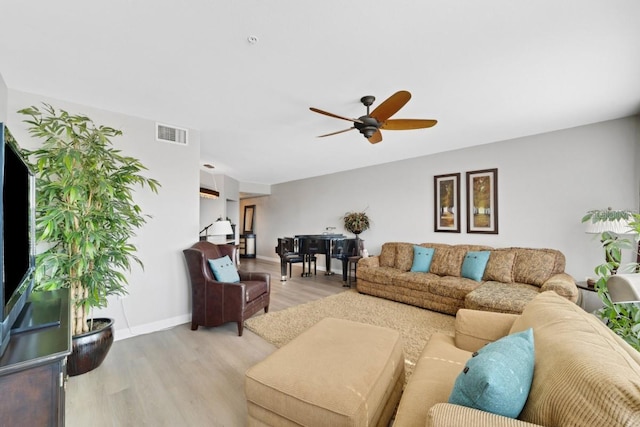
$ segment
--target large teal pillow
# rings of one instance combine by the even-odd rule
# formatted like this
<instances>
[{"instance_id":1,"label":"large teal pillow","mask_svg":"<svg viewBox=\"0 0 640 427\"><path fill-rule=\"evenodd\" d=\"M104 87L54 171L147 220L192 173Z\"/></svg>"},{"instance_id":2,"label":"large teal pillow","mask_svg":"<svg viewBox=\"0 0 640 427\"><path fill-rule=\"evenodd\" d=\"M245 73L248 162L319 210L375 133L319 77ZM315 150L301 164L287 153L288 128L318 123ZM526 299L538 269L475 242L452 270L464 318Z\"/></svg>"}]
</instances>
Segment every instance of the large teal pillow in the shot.
<instances>
[{"instance_id":1,"label":"large teal pillow","mask_svg":"<svg viewBox=\"0 0 640 427\"><path fill-rule=\"evenodd\" d=\"M434 252L434 248L427 248L416 245L412 248L414 249L413 263L410 272L428 272L433 258Z\"/></svg>"},{"instance_id":2,"label":"large teal pillow","mask_svg":"<svg viewBox=\"0 0 640 427\"><path fill-rule=\"evenodd\" d=\"M236 283L240 282L239 274L235 265L228 256L224 255L226 256L216 259L209 259L208 261L211 269L217 281L221 282L232 283Z\"/></svg>"},{"instance_id":3,"label":"large teal pillow","mask_svg":"<svg viewBox=\"0 0 640 427\"><path fill-rule=\"evenodd\" d=\"M477 352L468 360L464 369L457 378L448 402L461 405L517 419L525 404L532 384L534 365L534 341L533 332L531 328L525 331L507 336L497 341L488 344Z\"/></svg>"},{"instance_id":4,"label":"large teal pillow","mask_svg":"<svg viewBox=\"0 0 640 427\"><path fill-rule=\"evenodd\" d=\"M462 277L468 278L479 282L481 281L490 255L490 251L468 251L463 261L461 272Z\"/></svg>"}]
</instances>

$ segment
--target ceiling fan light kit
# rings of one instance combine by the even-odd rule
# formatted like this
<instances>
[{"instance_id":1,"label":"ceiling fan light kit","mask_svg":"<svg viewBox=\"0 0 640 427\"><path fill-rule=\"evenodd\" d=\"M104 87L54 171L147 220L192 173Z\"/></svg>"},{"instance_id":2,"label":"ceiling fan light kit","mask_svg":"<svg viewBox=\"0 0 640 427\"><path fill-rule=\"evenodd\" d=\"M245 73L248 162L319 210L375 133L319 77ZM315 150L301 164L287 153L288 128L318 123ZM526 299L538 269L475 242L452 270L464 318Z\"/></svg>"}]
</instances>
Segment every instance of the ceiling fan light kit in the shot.
<instances>
[{"instance_id":1,"label":"ceiling fan light kit","mask_svg":"<svg viewBox=\"0 0 640 427\"><path fill-rule=\"evenodd\" d=\"M426 119L389 119L411 99L411 94L407 91L398 91L384 101L370 113L369 108L375 100L375 97L370 95L363 96L360 100L367 110L367 114L356 119L346 117L311 107L311 111L328 116L352 122L354 127L343 130L319 136L324 137L339 134L356 128L363 135L373 144L382 141L381 129L394 130L403 130L427 128L434 126L438 120Z\"/></svg>"}]
</instances>

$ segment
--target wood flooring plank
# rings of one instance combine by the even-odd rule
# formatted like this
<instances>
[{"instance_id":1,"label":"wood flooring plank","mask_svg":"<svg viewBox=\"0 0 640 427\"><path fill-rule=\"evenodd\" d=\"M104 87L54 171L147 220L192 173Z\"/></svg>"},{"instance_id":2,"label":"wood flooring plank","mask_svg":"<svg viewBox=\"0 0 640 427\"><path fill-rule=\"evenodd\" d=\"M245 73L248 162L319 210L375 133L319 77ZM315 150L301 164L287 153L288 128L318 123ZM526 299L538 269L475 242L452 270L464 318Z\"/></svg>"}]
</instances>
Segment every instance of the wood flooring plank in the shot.
<instances>
[{"instance_id":1,"label":"wood flooring plank","mask_svg":"<svg viewBox=\"0 0 640 427\"><path fill-rule=\"evenodd\" d=\"M246 425L247 413L244 391L244 374L247 369L275 351L275 347L245 328L243 336L238 338L236 323L231 323L213 328L201 328L192 332L188 323L170 329L116 341L102 366L91 372L68 379L66 399L66 423L67 427L174 426L221 426L230 427ZM265 271L271 274L271 296L270 311L277 311L344 291L341 274L325 276L323 271L312 277L300 277L301 268L294 267L292 279L280 282L280 264L259 260L241 259L241 269L252 271Z\"/></svg>"}]
</instances>

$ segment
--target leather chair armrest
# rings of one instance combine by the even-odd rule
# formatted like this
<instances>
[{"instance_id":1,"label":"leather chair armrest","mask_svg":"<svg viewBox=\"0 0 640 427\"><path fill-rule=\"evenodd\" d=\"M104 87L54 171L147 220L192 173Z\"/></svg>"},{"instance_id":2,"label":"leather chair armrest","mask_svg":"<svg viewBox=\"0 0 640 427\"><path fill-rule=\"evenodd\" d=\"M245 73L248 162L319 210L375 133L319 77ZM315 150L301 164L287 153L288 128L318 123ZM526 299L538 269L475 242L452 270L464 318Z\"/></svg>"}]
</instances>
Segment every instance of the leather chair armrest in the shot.
<instances>
[{"instance_id":1,"label":"leather chair armrest","mask_svg":"<svg viewBox=\"0 0 640 427\"><path fill-rule=\"evenodd\" d=\"M235 313L238 309L243 310L245 306L246 302L246 286L242 283L229 283L217 282L224 287L224 308L227 319L231 313Z\"/></svg>"},{"instance_id":2,"label":"leather chair armrest","mask_svg":"<svg viewBox=\"0 0 640 427\"><path fill-rule=\"evenodd\" d=\"M270 289L270 273L258 272L238 271L240 278L241 282L244 281L263 281L267 283L267 288Z\"/></svg>"},{"instance_id":3,"label":"leather chair armrest","mask_svg":"<svg viewBox=\"0 0 640 427\"><path fill-rule=\"evenodd\" d=\"M466 351L474 352L481 348L486 344L497 340L509 334L512 325L519 315L466 309L465 309L459 309L456 315L455 324L455 346Z\"/></svg>"}]
</instances>

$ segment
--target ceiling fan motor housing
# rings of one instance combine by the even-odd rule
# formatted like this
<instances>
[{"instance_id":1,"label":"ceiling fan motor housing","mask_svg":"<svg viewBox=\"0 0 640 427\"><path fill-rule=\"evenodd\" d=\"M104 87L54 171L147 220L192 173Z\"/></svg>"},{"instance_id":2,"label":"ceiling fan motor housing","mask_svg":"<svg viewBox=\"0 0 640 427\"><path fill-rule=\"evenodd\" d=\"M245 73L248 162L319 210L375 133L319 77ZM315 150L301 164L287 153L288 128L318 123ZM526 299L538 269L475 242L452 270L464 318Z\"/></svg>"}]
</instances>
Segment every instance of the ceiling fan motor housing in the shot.
<instances>
[{"instance_id":1,"label":"ceiling fan motor housing","mask_svg":"<svg viewBox=\"0 0 640 427\"><path fill-rule=\"evenodd\" d=\"M362 123L354 122L354 127L362 134L367 138L369 138L380 128L381 124L375 118L368 116L362 116L358 118Z\"/></svg>"}]
</instances>

